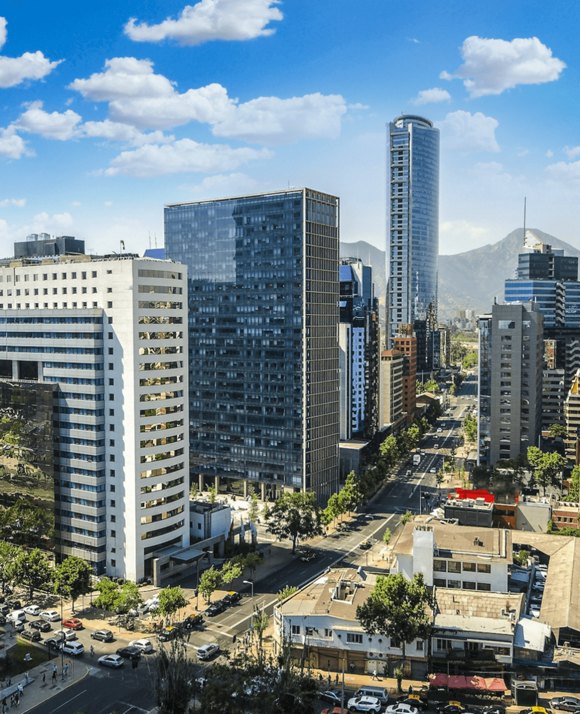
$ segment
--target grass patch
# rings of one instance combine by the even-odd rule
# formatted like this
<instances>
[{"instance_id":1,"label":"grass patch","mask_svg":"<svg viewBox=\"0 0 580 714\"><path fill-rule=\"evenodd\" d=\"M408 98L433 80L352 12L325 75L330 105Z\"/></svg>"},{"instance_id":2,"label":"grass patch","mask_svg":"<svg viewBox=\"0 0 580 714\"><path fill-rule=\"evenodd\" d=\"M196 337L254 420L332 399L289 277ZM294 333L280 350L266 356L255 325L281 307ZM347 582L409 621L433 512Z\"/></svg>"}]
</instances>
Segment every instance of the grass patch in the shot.
<instances>
[{"instance_id":1,"label":"grass patch","mask_svg":"<svg viewBox=\"0 0 580 714\"><path fill-rule=\"evenodd\" d=\"M33 643L17 638L16 644L7 651L6 664L4 670L5 674L12 676L23 673L40 664L45 663L52 659L52 655L49 656L46 647L37 645ZM31 658L30 661L25 661L24 658L28 652Z\"/></svg>"}]
</instances>

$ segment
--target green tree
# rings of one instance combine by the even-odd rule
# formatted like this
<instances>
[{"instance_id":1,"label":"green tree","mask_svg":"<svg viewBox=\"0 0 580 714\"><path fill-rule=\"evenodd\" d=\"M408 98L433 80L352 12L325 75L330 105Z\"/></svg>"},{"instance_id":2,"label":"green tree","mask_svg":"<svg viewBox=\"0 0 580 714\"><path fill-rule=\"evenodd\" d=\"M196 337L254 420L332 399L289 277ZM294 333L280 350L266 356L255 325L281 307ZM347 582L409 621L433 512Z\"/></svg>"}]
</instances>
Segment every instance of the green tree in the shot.
<instances>
[{"instance_id":1,"label":"green tree","mask_svg":"<svg viewBox=\"0 0 580 714\"><path fill-rule=\"evenodd\" d=\"M210 504L215 504L215 503L217 499L217 489L214 487L216 486L212 486L208 488L209 500Z\"/></svg>"},{"instance_id":2,"label":"green tree","mask_svg":"<svg viewBox=\"0 0 580 714\"><path fill-rule=\"evenodd\" d=\"M566 438L567 434L566 426L558 423L554 423L549 426L549 433L552 438Z\"/></svg>"},{"instance_id":3,"label":"green tree","mask_svg":"<svg viewBox=\"0 0 580 714\"><path fill-rule=\"evenodd\" d=\"M264 662L264 634L269 624L269 617L263 609L261 610L255 605L252 621L252 631L256 636L257 644L258 663L260 667Z\"/></svg>"},{"instance_id":4,"label":"green tree","mask_svg":"<svg viewBox=\"0 0 580 714\"><path fill-rule=\"evenodd\" d=\"M203 572L200 578L198 588L199 592L208 604L210 603L212 594L222 585L222 577L220 572L213 566L212 566Z\"/></svg>"},{"instance_id":5,"label":"green tree","mask_svg":"<svg viewBox=\"0 0 580 714\"><path fill-rule=\"evenodd\" d=\"M244 556L241 564L242 572L247 571L250 573L250 577L253 578L257 567L261 562L261 558L258 553L254 552L249 552Z\"/></svg>"},{"instance_id":6,"label":"green tree","mask_svg":"<svg viewBox=\"0 0 580 714\"><path fill-rule=\"evenodd\" d=\"M465 355L461 362L462 368L466 371L475 367L478 363L479 356L477 350L472 350Z\"/></svg>"},{"instance_id":7,"label":"green tree","mask_svg":"<svg viewBox=\"0 0 580 714\"><path fill-rule=\"evenodd\" d=\"M117 583L106 577L104 577L97 583L97 589L100 593L95 600L95 606L101 609L111 612L115 610L117 600L119 593L119 587Z\"/></svg>"},{"instance_id":8,"label":"green tree","mask_svg":"<svg viewBox=\"0 0 580 714\"><path fill-rule=\"evenodd\" d=\"M406 657L406 646L417 639L427 640L430 636L432 619L430 611L433 607L433 600L421 574L417 574L409 581L402 573L383 576L378 576L375 587L366 602L356 608L356 616L367 634L379 634L401 642L403 662Z\"/></svg>"},{"instance_id":9,"label":"green tree","mask_svg":"<svg viewBox=\"0 0 580 714\"><path fill-rule=\"evenodd\" d=\"M534 480L542 487L544 494L548 486L557 484L560 476L567 461L560 454L553 452L543 453L534 473Z\"/></svg>"},{"instance_id":10,"label":"green tree","mask_svg":"<svg viewBox=\"0 0 580 714\"><path fill-rule=\"evenodd\" d=\"M443 482L443 476L441 472L437 470L435 477L437 489L440 490L440 488Z\"/></svg>"},{"instance_id":11,"label":"green tree","mask_svg":"<svg viewBox=\"0 0 580 714\"><path fill-rule=\"evenodd\" d=\"M390 528L387 527L384 532L382 538L383 542L387 545L390 543L392 535Z\"/></svg>"},{"instance_id":12,"label":"green tree","mask_svg":"<svg viewBox=\"0 0 580 714\"><path fill-rule=\"evenodd\" d=\"M250 501L248 511L248 518L252 523L256 523L258 519L259 511L259 507L258 498L256 494L252 493L250 497Z\"/></svg>"},{"instance_id":13,"label":"green tree","mask_svg":"<svg viewBox=\"0 0 580 714\"><path fill-rule=\"evenodd\" d=\"M281 602L295 594L298 590L298 587L288 585L283 588L277 593L277 602Z\"/></svg>"},{"instance_id":14,"label":"green tree","mask_svg":"<svg viewBox=\"0 0 580 714\"><path fill-rule=\"evenodd\" d=\"M538 447L534 446L528 447L526 455L529 466L532 472L532 480L534 480L535 472L541 462L543 453Z\"/></svg>"},{"instance_id":15,"label":"green tree","mask_svg":"<svg viewBox=\"0 0 580 714\"><path fill-rule=\"evenodd\" d=\"M18 547L5 541L0 541L0 581L3 593L5 592L6 586L12 582L12 569L11 565L15 559L19 551Z\"/></svg>"},{"instance_id":16,"label":"green tree","mask_svg":"<svg viewBox=\"0 0 580 714\"><path fill-rule=\"evenodd\" d=\"M225 562L221 570L221 576L223 584L229 584L234 580L242 575L242 567L240 563L231 560Z\"/></svg>"},{"instance_id":17,"label":"green tree","mask_svg":"<svg viewBox=\"0 0 580 714\"><path fill-rule=\"evenodd\" d=\"M118 613L126 613L130 610L135 609L143 602L137 585L132 582L128 581L119 587L118 599L116 603L115 610Z\"/></svg>"},{"instance_id":18,"label":"green tree","mask_svg":"<svg viewBox=\"0 0 580 714\"><path fill-rule=\"evenodd\" d=\"M413 519L413 514L411 511L407 511L402 515L401 519L401 523L404 525L409 522Z\"/></svg>"},{"instance_id":19,"label":"green tree","mask_svg":"<svg viewBox=\"0 0 580 714\"><path fill-rule=\"evenodd\" d=\"M323 509L322 518L323 522L327 525L340 516L344 513L338 493L333 493L330 497L324 510Z\"/></svg>"},{"instance_id":20,"label":"green tree","mask_svg":"<svg viewBox=\"0 0 580 714\"><path fill-rule=\"evenodd\" d=\"M180 640L173 640L169 648L161 647L156 661L157 669L155 685L157 698L158 714L185 714L190 711L190 703L194 692L195 680L197 674L195 664L188 658L185 643Z\"/></svg>"},{"instance_id":21,"label":"green tree","mask_svg":"<svg viewBox=\"0 0 580 714\"><path fill-rule=\"evenodd\" d=\"M473 443L477 441L478 426L476 417L468 415L464 418L463 425L463 430L466 441Z\"/></svg>"},{"instance_id":22,"label":"green tree","mask_svg":"<svg viewBox=\"0 0 580 714\"><path fill-rule=\"evenodd\" d=\"M174 586L172 587L166 587L159 592L159 611L162 616L172 618L175 613L180 609L186 607L187 601L184 595L182 588L178 586Z\"/></svg>"},{"instance_id":23,"label":"green tree","mask_svg":"<svg viewBox=\"0 0 580 714\"><path fill-rule=\"evenodd\" d=\"M89 592L91 588L91 580L92 570L89 564L85 561L75 556L68 556L54 569L53 576L53 582L54 592L63 597L72 600L72 609L75 610L75 601L81 596Z\"/></svg>"},{"instance_id":24,"label":"green tree","mask_svg":"<svg viewBox=\"0 0 580 714\"><path fill-rule=\"evenodd\" d=\"M360 481L355 471L353 470L348 473L343 487L338 494L339 504L343 511L349 513L356 510L357 507L363 502L364 494L360 485Z\"/></svg>"},{"instance_id":25,"label":"green tree","mask_svg":"<svg viewBox=\"0 0 580 714\"><path fill-rule=\"evenodd\" d=\"M574 466L570 475L568 492L566 500L574 502L580 501L580 466Z\"/></svg>"},{"instance_id":26,"label":"green tree","mask_svg":"<svg viewBox=\"0 0 580 714\"><path fill-rule=\"evenodd\" d=\"M271 510L267 523L267 531L277 536L281 539L290 539L292 543L292 553L295 553L298 538L309 538L322 533L321 514L313 493L285 493L276 501Z\"/></svg>"},{"instance_id":27,"label":"green tree","mask_svg":"<svg viewBox=\"0 0 580 714\"><path fill-rule=\"evenodd\" d=\"M20 550L9 567L9 571L10 579L16 584L28 589L29 597L32 600L35 590L48 589L51 583L52 575L51 567L46 553L37 548L30 550Z\"/></svg>"},{"instance_id":28,"label":"green tree","mask_svg":"<svg viewBox=\"0 0 580 714\"><path fill-rule=\"evenodd\" d=\"M419 427L417 424L413 424L405 431L407 443L407 449L410 451L416 448L419 444L421 436L421 432Z\"/></svg>"},{"instance_id":29,"label":"green tree","mask_svg":"<svg viewBox=\"0 0 580 714\"><path fill-rule=\"evenodd\" d=\"M380 457L386 468L391 467L397 460L399 456L397 441L396 437L392 433L384 439L379 448Z\"/></svg>"},{"instance_id":30,"label":"green tree","mask_svg":"<svg viewBox=\"0 0 580 714\"><path fill-rule=\"evenodd\" d=\"M513 555L513 559L515 563L521 566L527 566L528 561L530 554L527 550L522 550L517 551Z\"/></svg>"}]
</instances>

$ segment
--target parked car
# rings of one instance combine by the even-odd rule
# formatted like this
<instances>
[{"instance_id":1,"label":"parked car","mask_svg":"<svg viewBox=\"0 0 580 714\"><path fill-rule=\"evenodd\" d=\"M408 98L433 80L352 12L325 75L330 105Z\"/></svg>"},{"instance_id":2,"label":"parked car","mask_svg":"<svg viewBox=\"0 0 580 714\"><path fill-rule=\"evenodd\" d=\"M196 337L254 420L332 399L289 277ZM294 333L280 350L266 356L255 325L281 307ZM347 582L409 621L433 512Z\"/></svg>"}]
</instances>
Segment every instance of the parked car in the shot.
<instances>
[{"instance_id":1,"label":"parked car","mask_svg":"<svg viewBox=\"0 0 580 714\"><path fill-rule=\"evenodd\" d=\"M61 645L60 649L63 654L67 654L73 656L81 656L84 652L84 648L83 644L77 641L70 642L66 642Z\"/></svg>"},{"instance_id":2,"label":"parked car","mask_svg":"<svg viewBox=\"0 0 580 714\"><path fill-rule=\"evenodd\" d=\"M92 639L104 642L113 642L115 638L111 630L102 629L91 633L90 637Z\"/></svg>"},{"instance_id":3,"label":"parked car","mask_svg":"<svg viewBox=\"0 0 580 714\"><path fill-rule=\"evenodd\" d=\"M223 602L221 600L213 602L209 605L205 612L208 617L213 617L225 611L226 607Z\"/></svg>"},{"instance_id":4,"label":"parked car","mask_svg":"<svg viewBox=\"0 0 580 714\"><path fill-rule=\"evenodd\" d=\"M21 609L10 612L7 617L7 620L13 622L13 623L18 621L22 622L26 622L26 613Z\"/></svg>"},{"instance_id":5,"label":"parked car","mask_svg":"<svg viewBox=\"0 0 580 714\"><path fill-rule=\"evenodd\" d=\"M203 661L208 660L220 652L220 646L216 643L210 643L201 646L197 648L197 655L198 659Z\"/></svg>"},{"instance_id":6,"label":"parked car","mask_svg":"<svg viewBox=\"0 0 580 714\"><path fill-rule=\"evenodd\" d=\"M360 696L362 697L354 697L348 700L347 708L349 712L375 712L377 713L381 711L381 703L376 697Z\"/></svg>"},{"instance_id":7,"label":"parked car","mask_svg":"<svg viewBox=\"0 0 580 714\"><path fill-rule=\"evenodd\" d=\"M301 562L305 562L307 563L312 561L312 560L316 559L317 555L316 551L312 549L303 549L299 554L299 558Z\"/></svg>"},{"instance_id":8,"label":"parked car","mask_svg":"<svg viewBox=\"0 0 580 714\"><path fill-rule=\"evenodd\" d=\"M41 610L39 606L37 605L28 605L23 608L23 609L25 613L33 616L37 616L40 614Z\"/></svg>"},{"instance_id":9,"label":"parked car","mask_svg":"<svg viewBox=\"0 0 580 714\"><path fill-rule=\"evenodd\" d=\"M466 711L462 704L458 701L453 700L445 704L440 705L437 709L438 714L462 714Z\"/></svg>"},{"instance_id":10,"label":"parked car","mask_svg":"<svg viewBox=\"0 0 580 714\"><path fill-rule=\"evenodd\" d=\"M182 626L185 630L190 630L198 628L202 628L204 621L204 617L200 614L192 616L189 616L183 621Z\"/></svg>"},{"instance_id":11,"label":"parked car","mask_svg":"<svg viewBox=\"0 0 580 714\"><path fill-rule=\"evenodd\" d=\"M23 629L19 634L19 636L29 641L33 642L37 642L41 640L41 636L39 632L35 630L29 630Z\"/></svg>"},{"instance_id":12,"label":"parked car","mask_svg":"<svg viewBox=\"0 0 580 714\"><path fill-rule=\"evenodd\" d=\"M108 654L100 657L97 660L100 665L113 668L119 668L124 665L124 661L122 657L116 654Z\"/></svg>"},{"instance_id":13,"label":"parked car","mask_svg":"<svg viewBox=\"0 0 580 714\"><path fill-rule=\"evenodd\" d=\"M240 602L242 598L242 594L238 592L232 591L227 593L224 597L222 601L225 605L230 606L234 605Z\"/></svg>"},{"instance_id":14,"label":"parked car","mask_svg":"<svg viewBox=\"0 0 580 714\"><path fill-rule=\"evenodd\" d=\"M41 611L39 616L40 618L50 622L62 620L59 614L56 610L45 610Z\"/></svg>"},{"instance_id":15,"label":"parked car","mask_svg":"<svg viewBox=\"0 0 580 714\"><path fill-rule=\"evenodd\" d=\"M41 632L48 632L52 631L52 627L51 627L50 623L44 620L34 620L29 623L29 627L33 628Z\"/></svg>"},{"instance_id":16,"label":"parked car","mask_svg":"<svg viewBox=\"0 0 580 714\"><path fill-rule=\"evenodd\" d=\"M157 636L159 641L164 642L170 641L176 638L179 634L179 628L175 626L168 626L161 630Z\"/></svg>"},{"instance_id":17,"label":"parked car","mask_svg":"<svg viewBox=\"0 0 580 714\"><path fill-rule=\"evenodd\" d=\"M549 714L548 710L544 707L540 706L533 706L533 707L521 710L519 714Z\"/></svg>"},{"instance_id":18,"label":"parked car","mask_svg":"<svg viewBox=\"0 0 580 714\"><path fill-rule=\"evenodd\" d=\"M15 632L20 633L24 631L25 627L25 623L19 620L15 620L17 621L11 621L11 623Z\"/></svg>"},{"instance_id":19,"label":"parked car","mask_svg":"<svg viewBox=\"0 0 580 714\"><path fill-rule=\"evenodd\" d=\"M129 644L130 647L135 647L139 649L143 654L148 654L154 652L154 648L153 645L149 639L138 639L136 640L132 640Z\"/></svg>"},{"instance_id":20,"label":"parked car","mask_svg":"<svg viewBox=\"0 0 580 714\"><path fill-rule=\"evenodd\" d=\"M363 550L367 550L371 548L372 547L372 543L368 540L364 540L366 541L361 542L359 546L360 549Z\"/></svg>"},{"instance_id":21,"label":"parked car","mask_svg":"<svg viewBox=\"0 0 580 714\"><path fill-rule=\"evenodd\" d=\"M428 709L428 703L424 700L417 694L409 694L402 698L399 702L407 704L421 711Z\"/></svg>"},{"instance_id":22,"label":"parked car","mask_svg":"<svg viewBox=\"0 0 580 714\"><path fill-rule=\"evenodd\" d=\"M13 610L17 610L22 609L22 605L20 601L18 600L7 600L6 603L9 607L9 608Z\"/></svg>"},{"instance_id":23,"label":"parked car","mask_svg":"<svg viewBox=\"0 0 580 714\"><path fill-rule=\"evenodd\" d=\"M566 711L577 712L575 711L580 710L580 698L572 696L563 696L561 697L557 697L550 700L550 704L551 708Z\"/></svg>"},{"instance_id":24,"label":"parked car","mask_svg":"<svg viewBox=\"0 0 580 714\"><path fill-rule=\"evenodd\" d=\"M391 705L386 708L386 714L418 714L418 709L411 705L404 702L398 702L392 705Z\"/></svg>"},{"instance_id":25,"label":"parked car","mask_svg":"<svg viewBox=\"0 0 580 714\"><path fill-rule=\"evenodd\" d=\"M505 706L498 704L489 705L482 708L480 714L505 714L506 710Z\"/></svg>"},{"instance_id":26,"label":"parked car","mask_svg":"<svg viewBox=\"0 0 580 714\"><path fill-rule=\"evenodd\" d=\"M332 704L336 704L340 705L342 700L342 696L340 691L333 689L323 691L319 694L319 698Z\"/></svg>"},{"instance_id":27,"label":"parked car","mask_svg":"<svg viewBox=\"0 0 580 714\"><path fill-rule=\"evenodd\" d=\"M83 623L79 618L73 617L63 620L62 625L63 627L68 628L74 630L79 630L83 629Z\"/></svg>"},{"instance_id":28,"label":"parked car","mask_svg":"<svg viewBox=\"0 0 580 714\"><path fill-rule=\"evenodd\" d=\"M116 654L123 658L134 660L135 659L140 659L142 650L139 647L130 645L122 648L119 648L116 652Z\"/></svg>"},{"instance_id":29,"label":"parked car","mask_svg":"<svg viewBox=\"0 0 580 714\"><path fill-rule=\"evenodd\" d=\"M62 629L55 631L55 636L59 638L62 641L73 641L78 639L75 631Z\"/></svg>"}]
</instances>

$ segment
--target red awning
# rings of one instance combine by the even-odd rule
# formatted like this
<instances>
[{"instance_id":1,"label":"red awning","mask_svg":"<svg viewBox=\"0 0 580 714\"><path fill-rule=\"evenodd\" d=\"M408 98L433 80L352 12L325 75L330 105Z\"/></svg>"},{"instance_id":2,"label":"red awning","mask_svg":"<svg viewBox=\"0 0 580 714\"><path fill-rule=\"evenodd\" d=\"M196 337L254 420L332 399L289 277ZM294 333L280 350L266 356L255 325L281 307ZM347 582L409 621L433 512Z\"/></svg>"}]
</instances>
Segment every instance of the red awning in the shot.
<instances>
[{"instance_id":1,"label":"red awning","mask_svg":"<svg viewBox=\"0 0 580 714\"><path fill-rule=\"evenodd\" d=\"M486 691L487 688L486 681L483 677L475 675L469 679L473 688L478 691Z\"/></svg>"},{"instance_id":2,"label":"red awning","mask_svg":"<svg viewBox=\"0 0 580 714\"><path fill-rule=\"evenodd\" d=\"M448 675L443 673L437 673L433 674L429 674L428 676L431 687L447 687L448 681Z\"/></svg>"},{"instance_id":3,"label":"red awning","mask_svg":"<svg viewBox=\"0 0 580 714\"><path fill-rule=\"evenodd\" d=\"M505 682L502 678L485 678L486 687L487 691L496 692L502 692L508 689Z\"/></svg>"}]
</instances>

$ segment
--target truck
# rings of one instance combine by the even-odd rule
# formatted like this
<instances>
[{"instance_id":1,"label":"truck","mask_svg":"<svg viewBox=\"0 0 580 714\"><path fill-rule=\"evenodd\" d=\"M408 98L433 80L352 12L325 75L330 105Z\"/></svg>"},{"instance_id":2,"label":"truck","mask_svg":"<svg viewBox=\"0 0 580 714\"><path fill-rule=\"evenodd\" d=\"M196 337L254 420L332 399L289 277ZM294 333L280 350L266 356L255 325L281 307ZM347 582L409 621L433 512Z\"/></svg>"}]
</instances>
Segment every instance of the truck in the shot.
<instances>
[{"instance_id":1,"label":"truck","mask_svg":"<svg viewBox=\"0 0 580 714\"><path fill-rule=\"evenodd\" d=\"M420 464L421 460L421 454L419 453L415 453L413 456L413 464L416 466Z\"/></svg>"}]
</instances>

